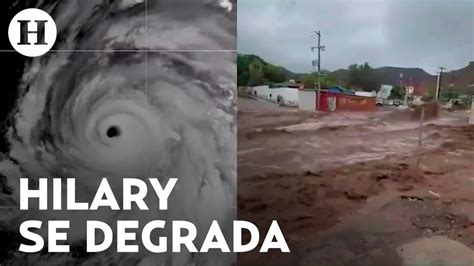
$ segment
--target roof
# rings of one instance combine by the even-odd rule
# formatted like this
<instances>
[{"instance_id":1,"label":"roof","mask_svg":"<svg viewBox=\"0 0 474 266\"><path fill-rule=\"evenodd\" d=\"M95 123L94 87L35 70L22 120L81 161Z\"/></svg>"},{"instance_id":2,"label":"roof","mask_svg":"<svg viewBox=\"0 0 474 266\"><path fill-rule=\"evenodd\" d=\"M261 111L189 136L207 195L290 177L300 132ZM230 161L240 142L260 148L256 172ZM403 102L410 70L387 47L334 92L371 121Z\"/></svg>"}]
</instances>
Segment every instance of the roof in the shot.
<instances>
[{"instance_id":1,"label":"roof","mask_svg":"<svg viewBox=\"0 0 474 266\"><path fill-rule=\"evenodd\" d=\"M334 93L338 93L349 94L354 95L355 93L355 91L351 89L346 88L338 86L335 86L328 88L328 91Z\"/></svg>"}]
</instances>

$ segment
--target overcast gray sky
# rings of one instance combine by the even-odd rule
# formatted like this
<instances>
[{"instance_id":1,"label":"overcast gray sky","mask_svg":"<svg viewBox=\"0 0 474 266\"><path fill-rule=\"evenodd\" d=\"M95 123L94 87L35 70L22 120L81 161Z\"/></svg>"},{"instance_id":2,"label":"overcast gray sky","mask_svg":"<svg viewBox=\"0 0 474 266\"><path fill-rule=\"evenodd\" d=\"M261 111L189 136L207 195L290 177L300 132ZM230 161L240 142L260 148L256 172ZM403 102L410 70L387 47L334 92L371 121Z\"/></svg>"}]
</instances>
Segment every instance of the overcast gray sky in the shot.
<instances>
[{"instance_id":1,"label":"overcast gray sky","mask_svg":"<svg viewBox=\"0 0 474 266\"><path fill-rule=\"evenodd\" d=\"M437 67L444 66L449 70L462 68L474 59L474 0L238 0L238 52L256 54L274 64L281 65L295 72L304 72L311 71L311 61L317 54L311 52L310 47L315 45L316 38L311 37L310 31L318 30L322 32L322 44L326 46L326 51L322 53L322 68L332 70L347 68L350 64L368 62L374 67L387 66L420 67L433 74L437 72Z\"/></svg>"}]
</instances>

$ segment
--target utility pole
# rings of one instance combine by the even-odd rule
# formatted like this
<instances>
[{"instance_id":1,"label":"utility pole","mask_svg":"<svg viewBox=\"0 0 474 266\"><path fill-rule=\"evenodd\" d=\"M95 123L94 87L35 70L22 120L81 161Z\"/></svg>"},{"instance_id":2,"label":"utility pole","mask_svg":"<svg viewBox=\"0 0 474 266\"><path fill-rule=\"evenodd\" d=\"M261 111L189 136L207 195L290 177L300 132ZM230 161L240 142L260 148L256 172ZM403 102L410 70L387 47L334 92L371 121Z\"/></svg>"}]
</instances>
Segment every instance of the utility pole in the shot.
<instances>
[{"instance_id":1,"label":"utility pole","mask_svg":"<svg viewBox=\"0 0 474 266\"><path fill-rule=\"evenodd\" d=\"M320 79L321 73L320 74L321 68L321 51L323 51L325 50L325 46L322 46L321 43L321 32L319 31L313 31L312 33L316 34L317 40L317 46L315 46L311 47L311 51L312 49L313 53L316 48L318 52L318 56L317 60L313 60L313 66L314 68L316 62L317 66L318 80L317 101L317 109L321 108L320 107L320 103L321 89Z\"/></svg>"},{"instance_id":2,"label":"utility pole","mask_svg":"<svg viewBox=\"0 0 474 266\"><path fill-rule=\"evenodd\" d=\"M440 72L438 72L437 84L436 93L436 98L435 96L436 101L438 101L440 96L441 85L442 81L442 76L443 70L446 68L442 67L438 67L440 68Z\"/></svg>"}]
</instances>

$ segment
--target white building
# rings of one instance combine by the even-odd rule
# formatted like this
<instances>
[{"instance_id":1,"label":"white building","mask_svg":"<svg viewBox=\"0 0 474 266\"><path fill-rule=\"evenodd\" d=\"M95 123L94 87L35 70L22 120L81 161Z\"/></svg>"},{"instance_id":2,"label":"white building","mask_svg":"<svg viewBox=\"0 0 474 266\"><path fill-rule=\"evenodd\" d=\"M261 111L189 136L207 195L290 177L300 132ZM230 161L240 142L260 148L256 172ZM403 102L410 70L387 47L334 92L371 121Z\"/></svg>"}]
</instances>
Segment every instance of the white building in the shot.
<instances>
[{"instance_id":1,"label":"white building","mask_svg":"<svg viewBox=\"0 0 474 266\"><path fill-rule=\"evenodd\" d=\"M298 106L298 89L294 88L271 88L267 85L262 86L256 86L252 88L252 94L257 97L271 101L282 105L293 106Z\"/></svg>"}]
</instances>

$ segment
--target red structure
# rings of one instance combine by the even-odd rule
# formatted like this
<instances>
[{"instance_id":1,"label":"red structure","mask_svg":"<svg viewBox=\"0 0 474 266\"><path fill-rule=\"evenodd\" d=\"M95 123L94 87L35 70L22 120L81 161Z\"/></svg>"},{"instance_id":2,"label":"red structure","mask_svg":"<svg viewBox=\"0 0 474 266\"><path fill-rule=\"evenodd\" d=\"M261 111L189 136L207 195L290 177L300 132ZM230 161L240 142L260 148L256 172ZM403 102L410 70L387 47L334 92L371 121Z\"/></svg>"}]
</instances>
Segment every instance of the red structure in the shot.
<instances>
[{"instance_id":1,"label":"red structure","mask_svg":"<svg viewBox=\"0 0 474 266\"><path fill-rule=\"evenodd\" d=\"M331 111L329 112L338 111L376 111L377 107L375 97L368 97L352 95L339 93L335 93L324 91L322 91L321 94L320 106L315 108L320 111ZM315 98L317 104L317 95Z\"/></svg>"},{"instance_id":2,"label":"red structure","mask_svg":"<svg viewBox=\"0 0 474 266\"><path fill-rule=\"evenodd\" d=\"M414 86L414 90L413 95L422 96L426 94L427 92L426 88L420 85L416 86Z\"/></svg>"}]
</instances>

